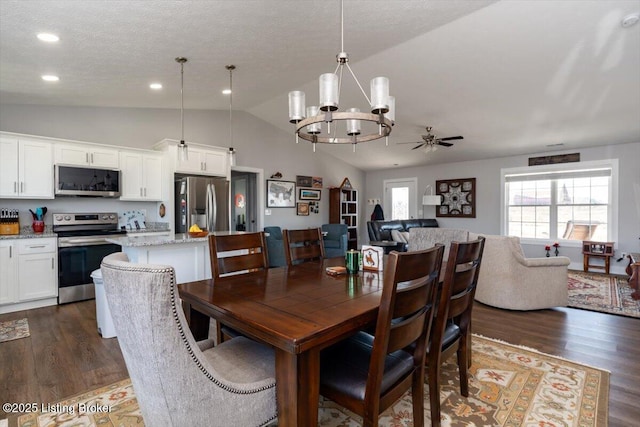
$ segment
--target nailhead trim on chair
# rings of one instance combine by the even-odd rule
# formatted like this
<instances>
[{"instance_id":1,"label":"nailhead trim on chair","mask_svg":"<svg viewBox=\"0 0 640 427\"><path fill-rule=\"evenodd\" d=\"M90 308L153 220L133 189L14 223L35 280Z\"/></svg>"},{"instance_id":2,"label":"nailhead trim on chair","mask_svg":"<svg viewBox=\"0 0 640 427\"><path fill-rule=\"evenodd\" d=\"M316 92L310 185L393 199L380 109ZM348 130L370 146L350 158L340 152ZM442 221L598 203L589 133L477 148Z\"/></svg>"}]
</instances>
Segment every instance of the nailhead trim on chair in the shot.
<instances>
[{"instance_id":1,"label":"nailhead trim on chair","mask_svg":"<svg viewBox=\"0 0 640 427\"><path fill-rule=\"evenodd\" d=\"M222 383L209 373L196 356L186 337L183 327L180 321L177 309L175 294L175 290L176 286L173 268L156 269L143 267L120 267L108 264L107 265L108 268L113 268L119 270L134 271L154 273L171 273L171 304L173 316L179 331L181 337L192 359L209 380L221 388L229 392L242 395L247 394L255 394L275 387L275 382L270 385L251 390L239 390ZM277 416L266 421L269 422L278 417Z\"/></svg>"}]
</instances>

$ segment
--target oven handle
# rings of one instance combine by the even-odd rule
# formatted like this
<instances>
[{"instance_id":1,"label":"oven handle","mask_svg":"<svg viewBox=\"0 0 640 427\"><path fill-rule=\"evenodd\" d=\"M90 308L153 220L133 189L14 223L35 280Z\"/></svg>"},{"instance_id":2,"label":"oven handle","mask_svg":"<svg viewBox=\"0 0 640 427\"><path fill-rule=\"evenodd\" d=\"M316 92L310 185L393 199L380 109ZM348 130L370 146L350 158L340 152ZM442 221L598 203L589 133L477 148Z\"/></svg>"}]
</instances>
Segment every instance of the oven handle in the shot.
<instances>
[{"instance_id":1,"label":"oven handle","mask_svg":"<svg viewBox=\"0 0 640 427\"><path fill-rule=\"evenodd\" d=\"M101 245L112 244L103 238L74 238L67 240L59 240L58 247L71 247L86 246Z\"/></svg>"}]
</instances>

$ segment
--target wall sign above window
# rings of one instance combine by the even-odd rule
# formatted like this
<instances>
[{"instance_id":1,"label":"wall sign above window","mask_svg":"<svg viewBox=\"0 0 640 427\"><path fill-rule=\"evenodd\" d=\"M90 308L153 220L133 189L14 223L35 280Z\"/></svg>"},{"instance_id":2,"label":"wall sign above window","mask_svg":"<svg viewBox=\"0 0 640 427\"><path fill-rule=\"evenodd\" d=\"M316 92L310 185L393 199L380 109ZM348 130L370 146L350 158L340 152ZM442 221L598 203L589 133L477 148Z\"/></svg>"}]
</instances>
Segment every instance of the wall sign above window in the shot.
<instances>
[{"instance_id":1,"label":"wall sign above window","mask_svg":"<svg viewBox=\"0 0 640 427\"><path fill-rule=\"evenodd\" d=\"M576 162L580 162L580 153L573 153L567 154L546 156L536 157L532 157L528 159L528 165L531 166L543 165L565 163Z\"/></svg>"},{"instance_id":2,"label":"wall sign above window","mask_svg":"<svg viewBox=\"0 0 640 427\"><path fill-rule=\"evenodd\" d=\"M475 199L476 183L476 178L467 178L463 179L443 180L436 180L436 194L442 195L442 204L436 208L436 217L443 217L474 218L476 217Z\"/></svg>"}]
</instances>

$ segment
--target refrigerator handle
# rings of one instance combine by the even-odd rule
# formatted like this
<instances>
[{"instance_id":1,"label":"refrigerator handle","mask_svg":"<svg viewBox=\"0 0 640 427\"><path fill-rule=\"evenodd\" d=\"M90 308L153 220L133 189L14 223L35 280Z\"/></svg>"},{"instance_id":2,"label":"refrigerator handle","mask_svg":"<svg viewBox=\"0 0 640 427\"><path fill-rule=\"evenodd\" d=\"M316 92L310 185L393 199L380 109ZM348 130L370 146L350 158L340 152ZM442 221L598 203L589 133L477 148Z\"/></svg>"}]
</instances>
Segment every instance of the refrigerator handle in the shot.
<instances>
[{"instance_id":1,"label":"refrigerator handle","mask_svg":"<svg viewBox=\"0 0 640 427\"><path fill-rule=\"evenodd\" d=\"M215 188L213 184L207 184L207 201L206 205L207 209L206 216L207 214L207 218L208 232L216 231L216 226L215 222L217 213L216 197Z\"/></svg>"}]
</instances>

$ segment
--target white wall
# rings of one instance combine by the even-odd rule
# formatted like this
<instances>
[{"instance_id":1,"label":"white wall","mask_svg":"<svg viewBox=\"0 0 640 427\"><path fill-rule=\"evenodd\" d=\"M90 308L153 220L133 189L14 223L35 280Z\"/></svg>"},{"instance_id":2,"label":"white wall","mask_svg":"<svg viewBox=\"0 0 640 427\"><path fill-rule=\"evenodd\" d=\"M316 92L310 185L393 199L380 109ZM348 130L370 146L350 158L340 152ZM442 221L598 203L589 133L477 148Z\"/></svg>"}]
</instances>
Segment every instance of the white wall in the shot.
<instances>
[{"instance_id":1,"label":"white wall","mask_svg":"<svg viewBox=\"0 0 640 427\"><path fill-rule=\"evenodd\" d=\"M441 227L468 229L475 232L490 234L500 234L500 168L527 166L529 157L556 153L537 153L530 155L499 158L493 159L377 171L367 173L364 199L373 198L383 199L383 180L388 179L418 177L419 196L423 194L427 185L432 185L435 193L435 181L445 179L476 178L476 218L436 218ZM609 159L619 159L619 210L614 215L618 224L618 240L615 245L617 259L622 252L640 252L640 143L610 145L585 149L567 150L566 152L580 152L582 161ZM581 247L560 247L561 255L569 256L572 260L572 268L581 268L582 262ZM530 257L544 256L544 245L523 245L524 252ZM435 206L426 206L423 214L424 218L435 218ZM622 273L627 260L612 264L612 272ZM372 212L373 206L366 206Z\"/></svg>"},{"instance_id":2,"label":"white wall","mask_svg":"<svg viewBox=\"0 0 640 427\"><path fill-rule=\"evenodd\" d=\"M166 109L112 108L22 105L1 104L0 109L0 130L4 131L137 148L150 149L157 142L165 138L180 139L180 110ZM293 134L285 132L247 113L239 111L233 114L233 146L236 150L237 165L264 169L265 179L278 171L282 173L284 180L295 181L296 175L319 176L323 178L323 188L319 215L297 216L295 208L283 208L271 209L272 216L265 216L264 226L278 225L284 228L302 228L318 226L328 222L328 187L339 185L345 177L349 178L354 188L363 190L365 182L364 172L336 158L320 152L313 153L310 144L302 142L296 146ZM0 207L13 207L21 209L27 216L22 225L30 224L27 209L44 205L52 212L69 212L83 210L110 210L147 209L149 220L157 220L157 203L125 202L102 199L57 199L44 202L1 199ZM185 110L185 140L197 143L225 147L229 147L229 111L199 110ZM285 104L283 110L283 120L287 120Z\"/></svg>"}]
</instances>

